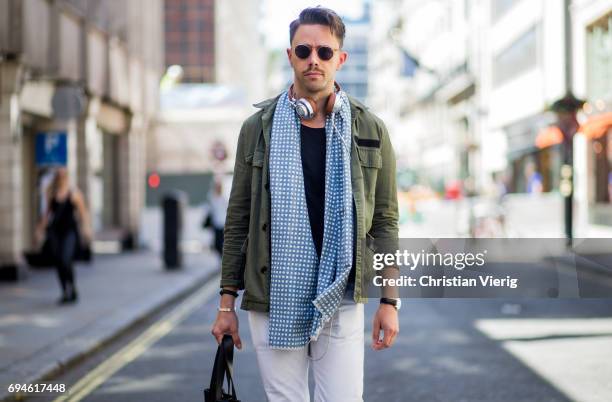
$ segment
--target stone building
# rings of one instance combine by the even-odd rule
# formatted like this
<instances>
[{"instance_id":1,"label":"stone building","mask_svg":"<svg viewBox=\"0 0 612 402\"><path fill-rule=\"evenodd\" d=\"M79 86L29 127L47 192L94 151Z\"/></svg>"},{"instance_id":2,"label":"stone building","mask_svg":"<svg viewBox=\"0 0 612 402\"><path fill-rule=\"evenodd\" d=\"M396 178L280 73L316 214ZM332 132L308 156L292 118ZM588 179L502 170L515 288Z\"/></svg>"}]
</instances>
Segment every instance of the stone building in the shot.
<instances>
[{"instance_id":1,"label":"stone building","mask_svg":"<svg viewBox=\"0 0 612 402\"><path fill-rule=\"evenodd\" d=\"M132 0L128 2L83 0L3 0L0 6L0 277L18 278L23 251L33 248L34 228L44 208L44 186L53 167L65 164L70 174L71 182L83 191L91 212L97 246L119 244L128 247L133 244L139 225L139 213L144 200L145 158L145 141L157 111L159 81L163 68L163 2L159 0Z\"/></svg>"}]
</instances>

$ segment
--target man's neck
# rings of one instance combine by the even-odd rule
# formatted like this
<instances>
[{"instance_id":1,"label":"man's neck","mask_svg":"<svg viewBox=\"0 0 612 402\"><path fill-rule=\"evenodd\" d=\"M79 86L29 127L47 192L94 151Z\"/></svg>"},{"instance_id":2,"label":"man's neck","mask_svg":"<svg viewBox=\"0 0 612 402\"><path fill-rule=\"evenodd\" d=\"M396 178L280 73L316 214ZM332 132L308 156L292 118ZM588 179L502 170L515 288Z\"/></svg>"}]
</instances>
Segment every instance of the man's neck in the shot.
<instances>
[{"instance_id":1,"label":"man's neck","mask_svg":"<svg viewBox=\"0 0 612 402\"><path fill-rule=\"evenodd\" d=\"M307 127L312 128L324 128L325 126L325 116L321 117L323 118L318 118L316 115L315 118L309 120L301 119L301 124Z\"/></svg>"}]
</instances>

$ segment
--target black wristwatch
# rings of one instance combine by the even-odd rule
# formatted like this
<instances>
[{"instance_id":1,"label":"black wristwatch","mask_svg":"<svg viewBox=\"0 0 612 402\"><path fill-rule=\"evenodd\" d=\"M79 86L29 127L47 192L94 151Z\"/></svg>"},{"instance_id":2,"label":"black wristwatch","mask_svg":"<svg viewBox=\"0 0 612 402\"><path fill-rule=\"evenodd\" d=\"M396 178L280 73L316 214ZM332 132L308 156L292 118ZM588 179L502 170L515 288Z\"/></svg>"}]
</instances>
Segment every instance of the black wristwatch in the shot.
<instances>
[{"instance_id":1,"label":"black wristwatch","mask_svg":"<svg viewBox=\"0 0 612 402\"><path fill-rule=\"evenodd\" d=\"M234 291L227 289L221 289L219 293L220 295L227 294L228 294L236 298L238 297L238 293Z\"/></svg>"},{"instance_id":2,"label":"black wristwatch","mask_svg":"<svg viewBox=\"0 0 612 402\"><path fill-rule=\"evenodd\" d=\"M381 298L380 301L381 304L387 304L392 305L398 312L401 308L401 299L399 298Z\"/></svg>"}]
</instances>

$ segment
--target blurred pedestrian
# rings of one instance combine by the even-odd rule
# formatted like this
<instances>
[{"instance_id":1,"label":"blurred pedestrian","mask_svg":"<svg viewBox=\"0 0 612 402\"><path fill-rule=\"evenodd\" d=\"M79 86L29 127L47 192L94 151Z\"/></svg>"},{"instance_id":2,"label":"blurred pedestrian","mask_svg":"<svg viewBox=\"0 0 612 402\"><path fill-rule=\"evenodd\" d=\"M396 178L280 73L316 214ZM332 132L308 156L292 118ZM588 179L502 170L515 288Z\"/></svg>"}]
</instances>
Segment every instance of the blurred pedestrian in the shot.
<instances>
[{"instance_id":1,"label":"blurred pedestrian","mask_svg":"<svg viewBox=\"0 0 612 402\"><path fill-rule=\"evenodd\" d=\"M527 184L526 188L527 194L539 194L543 192L543 180L542 176L538 171L535 162L531 160L526 163L525 169L525 175Z\"/></svg>"},{"instance_id":2,"label":"blurred pedestrian","mask_svg":"<svg viewBox=\"0 0 612 402\"><path fill-rule=\"evenodd\" d=\"M87 211L82 193L76 188L70 188L68 173L65 168L58 168L53 179L47 190L47 209L37 227L36 236L39 245L41 239L46 235L51 246L53 261L56 268L63 296L57 302L61 304L76 302L78 298L73 263L77 249L82 242L90 242L92 238L90 226L90 219Z\"/></svg>"},{"instance_id":3,"label":"blurred pedestrian","mask_svg":"<svg viewBox=\"0 0 612 402\"><path fill-rule=\"evenodd\" d=\"M223 251L224 233L224 228L228 204L228 200L225 194L221 180L215 180L214 187L209 197L209 211L210 221L214 234L214 247L221 257Z\"/></svg>"},{"instance_id":4,"label":"blurred pedestrian","mask_svg":"<svg viewBox=\"0 0 612 402\"><path fill-rule=\"evenodd\" d=\"M493 174L493 179L495 184L496 190L495 196L499 204L503 203L504 199L509 192L508 183L508 174L504 171L500 171Z\"/></svg>"}]
</instances>

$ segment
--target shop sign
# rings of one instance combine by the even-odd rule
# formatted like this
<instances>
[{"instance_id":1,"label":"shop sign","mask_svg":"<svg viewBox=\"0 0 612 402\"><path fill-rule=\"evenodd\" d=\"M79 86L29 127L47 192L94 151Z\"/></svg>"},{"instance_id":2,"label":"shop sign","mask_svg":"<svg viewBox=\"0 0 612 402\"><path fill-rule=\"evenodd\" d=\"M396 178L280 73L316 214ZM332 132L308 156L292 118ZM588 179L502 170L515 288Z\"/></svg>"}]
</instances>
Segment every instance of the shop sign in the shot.
<instances>
[{"instance_id":1,"label":"shop sign","mask_svg":"<svg viewBox=\"0 0 612 402\"><path fill-rule=\"evenodd\" d=\"M67 132L40 132L36 135L35 146L35 161L37 166L66 166L67 162Z\"/></svg>"}]
</instances>

